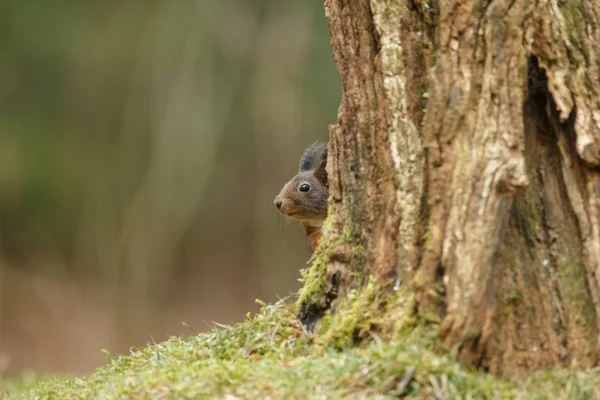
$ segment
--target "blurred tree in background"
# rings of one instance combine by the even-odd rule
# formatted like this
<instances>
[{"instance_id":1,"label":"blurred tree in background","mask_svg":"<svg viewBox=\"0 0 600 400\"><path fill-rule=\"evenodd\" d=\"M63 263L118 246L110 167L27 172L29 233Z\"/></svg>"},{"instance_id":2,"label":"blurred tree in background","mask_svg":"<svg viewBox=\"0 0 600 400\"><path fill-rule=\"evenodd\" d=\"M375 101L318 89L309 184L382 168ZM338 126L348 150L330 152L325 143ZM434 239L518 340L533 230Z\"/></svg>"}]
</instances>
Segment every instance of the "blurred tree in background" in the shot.
<instances>
[{"instance_id":1,"label":"blurred tree in background","mask_svg":"<svg viewBox=\"0 0 600 400\"><path fill-rule=\"evenodd\" d=\"M15 371L25 367L51 371L84 372L104 363L103 347L115 352L184 331L183 321L199 331L208 327L203 321L233 322L254 308L254 298L271 300L297 289L298 271L308 258L301 229L295 225L287 227L271 203L274 196L296 170L300 154L310 141L327 139L327 124L335 120L340 92L321 3L255 0L189 1L36 1L4 0L0 3L0 370Z\"/></svg>"}]
</instances>

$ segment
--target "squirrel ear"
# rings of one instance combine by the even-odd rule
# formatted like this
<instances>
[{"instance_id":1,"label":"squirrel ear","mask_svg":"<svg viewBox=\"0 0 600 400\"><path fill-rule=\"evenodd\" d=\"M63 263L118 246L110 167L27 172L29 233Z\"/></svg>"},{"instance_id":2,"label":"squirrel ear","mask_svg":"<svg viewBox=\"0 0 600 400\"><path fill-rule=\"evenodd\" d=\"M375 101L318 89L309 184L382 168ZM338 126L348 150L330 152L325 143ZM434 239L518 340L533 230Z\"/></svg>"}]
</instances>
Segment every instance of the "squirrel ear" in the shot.
<instances>
[{"instance_id":1,"label":"squirrel ear","mask_svg":"<svg viewBox=\"0 0 600 400\"><path fill-rule=\"evenodd\" d=\"M301 158L299 168L299 172L303 172L315 169L319 161L319 158L323 151L326 150L326 144L319 142L315 142L309 146L305 150Z\"/></svg>"},{"instance_id":2,"label":"squirrel ear","mask_svg":"<svg viewBox=\"0 0 600 400\"><path fill-rule=\"evenodd\" d=\"M320 158L314 170L314 175L324 187L328 187L328 179L326 167L327 163L327 148L325 148L321 154Z\"/></svg>"}]
</instances>

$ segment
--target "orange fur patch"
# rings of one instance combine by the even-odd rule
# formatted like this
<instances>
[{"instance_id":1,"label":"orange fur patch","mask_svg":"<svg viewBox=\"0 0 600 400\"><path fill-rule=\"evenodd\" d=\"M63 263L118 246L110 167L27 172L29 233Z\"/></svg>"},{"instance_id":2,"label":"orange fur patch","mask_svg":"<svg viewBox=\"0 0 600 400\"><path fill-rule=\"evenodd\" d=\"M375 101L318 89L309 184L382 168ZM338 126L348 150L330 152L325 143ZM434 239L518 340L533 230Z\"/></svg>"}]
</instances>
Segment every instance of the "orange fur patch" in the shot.
<instances>
[{"instance_id":1,"label":"orange fur patch","mask_svg":"<svg viewBox=\"0 0 600 400\"><path fill-rule=\"evenodd\" d=\"M307 241L309 248L311 252L312 253L318 245L322 235L321 230L320 228L316 227L314 227L306 226Z\"/></svg>"}]
</instances>

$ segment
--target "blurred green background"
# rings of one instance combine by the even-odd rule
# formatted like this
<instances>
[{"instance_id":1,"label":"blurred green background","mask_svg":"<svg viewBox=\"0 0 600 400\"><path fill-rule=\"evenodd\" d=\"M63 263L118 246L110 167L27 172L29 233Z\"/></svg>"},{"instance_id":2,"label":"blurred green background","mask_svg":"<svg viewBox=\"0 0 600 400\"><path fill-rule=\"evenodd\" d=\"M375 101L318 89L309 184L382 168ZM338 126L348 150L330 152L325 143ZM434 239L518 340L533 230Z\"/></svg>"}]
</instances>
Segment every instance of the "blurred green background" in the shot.
<instances>
[{"instance_id":1,"label":"blurred green background","mask_svg":"<svg viewBox=\"0 0 600 400\"><path fill-rule=\"evenodd\" d=\"M278 216L272 201L285 182L296 172L302 149L313 140L327 140L327 125L334 122L340 99L339 81L329 44L328 29L321 2L238 0L105 1L79 0L0 0L0 373L16 373L26 368L45 372L82 373L106 363L101 349L125 353L129 347L166 339L167 335L207 330L213 321L231 324L257 308L256 297L269 302L299 289L299 271L310 257L301 227Z\"/></svg>"}]
</instances>

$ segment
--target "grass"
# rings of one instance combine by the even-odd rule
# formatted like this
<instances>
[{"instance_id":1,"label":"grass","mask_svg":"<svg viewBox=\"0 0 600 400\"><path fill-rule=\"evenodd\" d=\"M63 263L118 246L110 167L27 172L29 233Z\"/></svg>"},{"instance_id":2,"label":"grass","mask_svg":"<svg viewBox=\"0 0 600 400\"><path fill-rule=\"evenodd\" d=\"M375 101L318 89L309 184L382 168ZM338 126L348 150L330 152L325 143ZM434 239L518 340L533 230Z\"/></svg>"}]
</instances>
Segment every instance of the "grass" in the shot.
<instances>
[{"instance_id":1,"label":"grass","mask_svg":"<svg viewBox=\"0 0 600 400\"><path fill-rule=\"evenodd\" d=\"M560 370L538 373L521 382L500 381L486 374L465 368L452 360L452 352L440 355L433 352L434 332L419 326L392 341L383 342L376 337L359 347L335 348L319 345L319 338L305 331L297 321L288 304L280 303L264 305L259 313L234 326L218 326L209 333L186 337L174 337L165 342L135 349L129 355L109 356L109 363L91 375L66 379L43 380L30 389L8 391L4 397L10 399L191 399L204 398L287 399L386 398L494 399L600 399L600 374L594 371L582 372Z\"/></svg>"}]
</instances>

